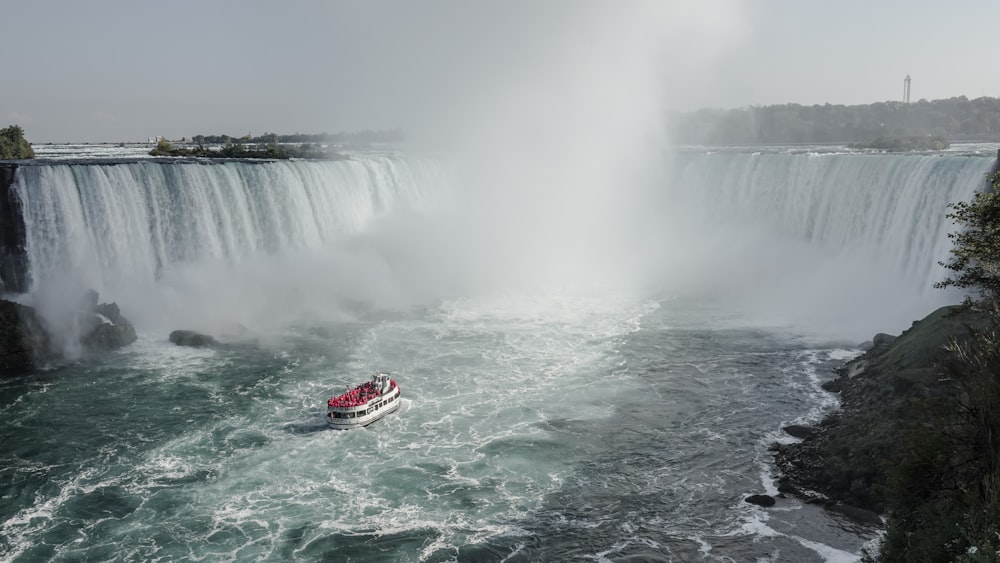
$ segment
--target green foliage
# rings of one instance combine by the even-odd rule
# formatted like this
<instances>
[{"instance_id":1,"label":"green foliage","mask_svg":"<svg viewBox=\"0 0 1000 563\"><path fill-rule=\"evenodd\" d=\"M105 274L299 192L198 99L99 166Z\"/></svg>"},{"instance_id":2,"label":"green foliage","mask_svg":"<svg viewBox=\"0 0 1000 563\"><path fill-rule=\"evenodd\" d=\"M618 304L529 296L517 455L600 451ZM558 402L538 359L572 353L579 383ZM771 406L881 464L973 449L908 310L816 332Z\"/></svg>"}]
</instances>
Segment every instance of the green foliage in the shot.
<instances>
[{"instance_id":1,"label":"green foliage","mask_svg":"<svg viewBox=\"0 0 1000 563\"><path fill-rule=\"evenodd\" d=\"M888 526L881 548L881 560L886 562L927 561L951 561L959 549L954 540L960 536L960 526L964 507L953 498L956 484L952 472L953 450L948 428L953 426L946 408L929 408L932 404L924 403L925 410L917 416L924 422L915 424L897 438L898 445L885 468L888 482L885 491L888 507Z\"/></svg>"},{"instance_id":2,"label":"green foliage","mask_svg":"<svg viewBox=\"0 0 1000 563\"><path fill-rule=\"evenodd\" d=\"M156 147L148 153L154 156L210 158L255 159L288 159L293 158L339 160L348 159L348 156L331 150L315 144L285 145L274 143L266 145L245 145L237 140L227 143L220 149L207 148L200 144L191 148L174 147L167 141L161 140Z\"/></svg>"},{"instance_id":3,"label":"green foliage","mask_svg":"<svg viewBox=\"0 0 1000 563\"><path fill-rule=\"evenodd\" d=\"M951 286L973 290L983 302L1000 300L1000 191L1000 172L992 174L989 180L993 188L990 192L977 192L971 202L959 202L950 205L951 211L948 215L962 229L948 235L953 242L950 261L941 264L954 273L934 286L943 288Z\"/></svg>"},{"instance_id":4,"label":"green foliage","mask_svg":"<svg viewBox=\"0 0 1000 563\"><path fill-rule=\"evenodd\" d=\"M369 130L333 133L279 135L274 133L266 133L256 137L249 134L241 137L234 137L227 135L196 135L192 137L193 147L174 147L163 141L149 153L154 156L253 159L287 159L292 158L338 160L349 159L338 149L351 147L364 148L374 145L400 143L403 139L403 133L399 128L388 130ZM216 149L205 145L222 145Z\"/></svg>"},{"instance_id":5,"label":"green foliage","mask_svg":"<svg viewBox=\"0 0 1000 563\"><path fill-rule=\"evenodd\" d=\"M192 137L193 142L198 145L210 144L223 145L231 144L238 141L256 145L273 144L320 144L362 146L374 144L388 144L401 142L404 138L402 130L398 129L388 130L367 130L347 132L308 134L296 133L288 135L279 135L272 133L266 133L256 137L249 135L238 139L227 135L197 135Z\"/></svg>"},{"instance_id":6,"label":"green foliage","mask_svg":"<svg viewBox=\"0 0 1000 563\"><path fill-rule=\"evenodd\" d=\"M171 144L165 139L161 138L158 142L156 147L152 150L148 153L153 156L171 156L175 150Z\"/></svg>"},{"instance_id":7,"label":"green foliage","mask_svg":"<svg viewBox=\"0 0 1000 563\"><path fill-rule=\"evenodd\" d=\"M23 129L20 126L12 125L4 129L0 129L0 160L8 160L27 159L34 158L35 154L30 145L24 137Z\"/></svg>"}]
</instances>

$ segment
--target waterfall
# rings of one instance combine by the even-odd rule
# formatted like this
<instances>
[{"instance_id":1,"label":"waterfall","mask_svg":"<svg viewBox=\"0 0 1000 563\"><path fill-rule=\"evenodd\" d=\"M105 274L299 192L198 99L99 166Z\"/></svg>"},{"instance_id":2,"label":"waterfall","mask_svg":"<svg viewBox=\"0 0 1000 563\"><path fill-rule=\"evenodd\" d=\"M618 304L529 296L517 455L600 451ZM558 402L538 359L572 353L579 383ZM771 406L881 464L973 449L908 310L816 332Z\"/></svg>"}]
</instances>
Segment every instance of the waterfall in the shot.
<instances>
[{"instance_id":1,"label":"waterfall","mask_svg":"<svg viewBox=\"0 0 1000 563\"><path fill-rule=\"evenodd\" d=\"M716 264L697 281L712 286L714 278L730 278L719 292L745 292L754 285L758 294L769 288L767 307L780 302L811 314L822 307L824 319L840 309L843 317L860 316L859 329L871 331L874 326L896 331L894 324L921 317L935 307L960 300L955 294L932 287L948 273L939 263L948 259L951 242L947 235L958 228L946 217L949 203L969 200L975 191L983 188L994 158L953 153L909 154L814 153L783 151L734 151L680 152L672 157L669 205L673 210L674 236L709 239L697 252L714 256Z\"/></svg>"},{"instance_id":2,"label":"waterfall","mask_svg":"<svg viewBox=\"0 0 1000 563\"><path fill-rule=\"evenodd\" d=\"M437 206L450 172L438 161L382 155L364 155L342 161L245 161L203 162L143 160L116 163L100 162L26 164L19 169L13 187L22 204L30 285L33 294L55 286L49 293L93 288L112 299L136 302L149 297L151 289L188 270L232 268L231 279L240 276L235 269L292 252L319 251L343 238L356 235L392 212L425 210Z\"/></svg>"},{"instance_id":3,"label":"waterfall","mask_svg":"<svg viewBox=\"0 0 1000 563\"><path fill-rule=\"evenodd\" d=\"M685 154L677 159L675 184L682 198L699 201L707 221L732 220L736 216L748 218L777 235L803 241L820 251L875 249L880 260L891 262L895 270L917 283L928 287L943 276L937 262L947 259L950 243L946 234L955 228L946 217L947 204L970 199L974 191L981 188L994 159L985 157L942 154L807 154L759 153L736 153Z\"/></svg>"},{"instance_id":4,"label":"waterfall","mask_svg":"<svg viewBox=\"0 0 1000 563\"><path fill-rule=\"evenodd\" d=\"M348 161L199 162L144 160L114 163L40 163L21 166L12 187L22 203L32 292L76 293L92 287L130 311L145 310L156 322L171 323L219 308L229 317L253 303L269 303L267 315L281 308L290 318L337 299L378 301L403 290L448 293L450 284L502 283L505 270L534 276L532 269L519 267L518 255L546 247L518 234L531 219L532 192L516 205L485 205L472 224L449 217L448 202L468 206L478 192L464 188L465 200L444 188L461 175L443 160L365 154ZM667 176L648 192L620 191L630 223L592 221L586 244L607 243L643 264L626 274L680 293L692 290L750 296L773 308L777 301L806 314L821 308L851 316L859 310L883 312L865 328L924 314L933 306L956 301L955 295L931 287L947 273L937 262L947 260L953 224L946 217L948 203L967 200L982 185L994 159L954 153L920 154L807 153L786 151L682 151L670 155ZM544 185L536 203L546 209L546 225L554 225L574 207L545 199ZM594 251L590 272L618 268L605 254ZM434 219L406 220L405 213L438 213ZM578 243L573 232L553 239L561 244ZM463 180L472 187L478 178L465 175ZM559 255L545 255L558 268ZM353 237L352 248L337 246Z\"/></svg>"}]
</instances>

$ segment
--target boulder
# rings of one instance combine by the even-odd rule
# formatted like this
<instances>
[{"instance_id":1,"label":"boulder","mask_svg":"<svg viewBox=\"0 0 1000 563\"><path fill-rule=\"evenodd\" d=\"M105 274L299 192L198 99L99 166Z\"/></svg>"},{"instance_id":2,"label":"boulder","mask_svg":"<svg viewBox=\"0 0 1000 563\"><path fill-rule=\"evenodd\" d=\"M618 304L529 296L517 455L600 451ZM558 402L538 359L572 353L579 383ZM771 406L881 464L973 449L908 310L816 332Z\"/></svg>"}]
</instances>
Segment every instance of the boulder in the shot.
<instances>
[{"instance_id":1,"label":"boulder","mask_svg":"<svg viewBox=\"0 0 1000 563\"><path fill-rule=\"evenodd\" d=\"M218 344L215 338L209 335L190 330L175 330L170 333L169 340L173 343L180 346L200 347L213 346Z\"/></svg>"},{"instance_id":2,"label":"boulder","mask_svg":"<svg viewBox=\"0 0 1000 563\"><path fill-rule=\"evenodd\" d=\"M770 495L757 494L755 495L751 495L745 498L744 501L758 506L765 507L771 507L776 504L776 500Z\"/></svg>"},{"instance_id":3,"label":"boulder","mask_svg":"<svg viewBox=\"0 0 1000 563\"><path fill-rule=\"evenodd\" d=\"M113 324L128 323L127 319L125 319L116 303L105 303L97 306L94 310L95 314L99 315L107 319Z\"/></svg>"},{"instance_id":4,"label":"boulder","mask_svg":"<svg viewBox=\"0 0 1000 563\"><path fill-rule=\"evenodd\" d=\"M95 306L92 313L81 312L81 326L85 328L81 332L80 342L84 347L94 350L110 350L120 348L134 342L137 338L136 332L133 326L121 313L117 303L104 303ZM93 292L93 300L96 301L97 293Z\"/></svg>"}]
</instances>

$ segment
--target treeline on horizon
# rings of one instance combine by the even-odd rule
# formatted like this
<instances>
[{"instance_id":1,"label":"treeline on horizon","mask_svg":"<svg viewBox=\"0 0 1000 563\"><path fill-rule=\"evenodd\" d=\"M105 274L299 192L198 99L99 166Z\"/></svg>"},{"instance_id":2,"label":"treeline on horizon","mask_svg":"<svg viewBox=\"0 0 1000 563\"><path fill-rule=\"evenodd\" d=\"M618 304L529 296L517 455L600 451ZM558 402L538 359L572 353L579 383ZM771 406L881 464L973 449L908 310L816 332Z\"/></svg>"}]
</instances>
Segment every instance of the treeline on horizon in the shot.
<instances>
[{"instance_id":1,"label":"treeline on horizon","mask_svg":"<svg viewBox=\"0 0 1000 563\"><path fill-rule=\"evenodd\" d=\"M333 133L302 134L297 132L293 134L281 135L266 132L262 135L256 136L249 134L237 137L224 134L212 135L198 135L191 137L191 142L199 145L210 144L228 145L233 144L254 144L303 143L346 145L388 144L402 142L404 137L401 128L378 130L344 131Z\"/></svg>"},{"instance_id":2,"label":"treeline on horizon","mask_svg":"<svg viewBox=\"0 0 1000 563\"><path fill-rule=\"evenodd\" d=\"M865 143L879 138L933 136L953 140L1000 140L1000 98L982 97L971 100L964 96L930 101L924 99L911 103L891 101L860 105L835 105L829 104L806 106L794 103L733 109L702 109L691 112L672 112L667 116L672 139L675 143L699 145L828 143Z\"/></svg>"}]
</instances>

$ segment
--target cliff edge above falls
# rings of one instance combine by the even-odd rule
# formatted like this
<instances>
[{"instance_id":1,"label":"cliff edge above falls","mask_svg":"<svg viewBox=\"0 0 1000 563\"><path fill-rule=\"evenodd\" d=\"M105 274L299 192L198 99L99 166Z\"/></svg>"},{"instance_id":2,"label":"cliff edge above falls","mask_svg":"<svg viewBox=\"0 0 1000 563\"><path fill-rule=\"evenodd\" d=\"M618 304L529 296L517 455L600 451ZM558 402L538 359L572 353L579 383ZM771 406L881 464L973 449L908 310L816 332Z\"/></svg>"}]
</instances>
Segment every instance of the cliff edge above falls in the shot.
<instances>
[{"instance_id":1,"label":"cliff edge above falls","mask_svg":"<svg viewBox=\"0 0 1000 563\"><path fill-rule=\"evenodd\" d=\"M921 399L947 396L956 391L949 381L942 378L935 364L944 358L944 347L953 339L968 338L970 326L981 325L983 317L953 305L938 309L896 337L884 334L877 334L869 351L839 368L835 379L824 384L824 389L841 394L841 407L805 433L795 429L802 441L791 444L775 444L772 448L780 474L779 491L831 506L847 505L882 514L885 509L886 466L896 458L900 435L921 423Z\"/></svg>"}]
</instances>

